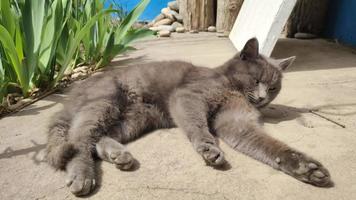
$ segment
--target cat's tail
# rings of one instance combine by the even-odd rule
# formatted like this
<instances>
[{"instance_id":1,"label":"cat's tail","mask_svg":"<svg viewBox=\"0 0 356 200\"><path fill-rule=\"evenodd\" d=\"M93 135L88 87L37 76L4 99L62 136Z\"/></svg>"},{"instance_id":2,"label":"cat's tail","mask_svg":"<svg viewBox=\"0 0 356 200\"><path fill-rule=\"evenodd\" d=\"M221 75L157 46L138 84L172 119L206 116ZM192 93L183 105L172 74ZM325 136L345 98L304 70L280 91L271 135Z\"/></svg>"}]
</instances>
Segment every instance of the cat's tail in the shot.
<instances>
[{"instance_id":1,"label":"cat's tail","mask_svg":"<svg viewBox=\"0 0 356 200\"><path fill-rule=\"evenodd\" d=\"M48 141L46 149L46 159L49 164L57 170L65 170L66 165L73 157L77 151L73 144L67 141L67 134L69 127L69 116L62 112L56 115L53 119L49 127L48 137Z\"/></svg>"}]
</instances>

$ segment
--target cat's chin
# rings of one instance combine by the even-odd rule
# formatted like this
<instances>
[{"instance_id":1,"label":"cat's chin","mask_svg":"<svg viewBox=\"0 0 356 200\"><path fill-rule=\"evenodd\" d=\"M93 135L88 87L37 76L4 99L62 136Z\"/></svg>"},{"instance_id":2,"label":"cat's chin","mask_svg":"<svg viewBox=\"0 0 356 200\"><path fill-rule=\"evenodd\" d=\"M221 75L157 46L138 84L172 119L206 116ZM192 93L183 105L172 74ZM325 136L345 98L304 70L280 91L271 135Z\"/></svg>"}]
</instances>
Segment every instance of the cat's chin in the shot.
<instances>
[{"instance_id":1,"label":"cat's chin","mask_svg":"<svg viewBox=\"0 0 356 200\"><path fill-rule=\"evenodd\" d=\"M266 107L269 103L270 102L259 102L261 103L256 103L252 104L253 106L259 109Z\"/></svg>"}]
</instances>

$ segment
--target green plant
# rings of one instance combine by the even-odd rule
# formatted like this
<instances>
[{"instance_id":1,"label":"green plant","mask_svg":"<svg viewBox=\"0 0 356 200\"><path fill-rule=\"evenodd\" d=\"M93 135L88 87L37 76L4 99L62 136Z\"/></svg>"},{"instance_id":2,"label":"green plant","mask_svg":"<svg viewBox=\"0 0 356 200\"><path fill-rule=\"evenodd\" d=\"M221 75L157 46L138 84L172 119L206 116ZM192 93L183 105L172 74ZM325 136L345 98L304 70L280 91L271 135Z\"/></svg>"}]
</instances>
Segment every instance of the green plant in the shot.
<instances>
[{"instance_id":1,"label":"green plant","mask_svg":"<svg viewBox=\"0 0 356 200\"><path fill-rule=\"evenodd\" d=\"M65 71L74 67L78 62L78 60L101 67L110 62L113 57L130 49L129 43L136 39L153 34L150 30L133 30L130 28L151 0L142 0L133 11L118 24L112 23L112 14L117 12L117 16L122 16L123 11L119 9L104 9L104 1L100 0L0 0L0 103L7 92L9 86L15 86L22 90L23 96L27 97L33 88L49 89L55 86L61 79Z\"/></svg>"},{"instance_id":2,"label":"green plant","mask_svg":"<svg viewBox=\"0 0 356 200\"><path fill-rule=\"evenodd\" d=\"M0 8L1 9L0 16L1 21L0 26L2 63L5 77L8 77L9 82L16 83L21 89L24 96L28 96L30 90L38 86L45 80L49 81L53 80L54 69L56 60L55 56L57 43L67 17L66 12L70 1L66 0L52 0L54 1L38 0L34 1L28 0L16 1L18 0L2 0Z\"/></svg>"},{"instance_id":3,"label":"green plant","mask_svg":"<svg viewBox=\"0 0 356 200\"><path fill-rule=\"evenodd\" d=\"M66 41L66 44L64 48L65 50L62 49L61 53L63 58L60 62L61 66L55 79L52 86L54 86L62 77L64 73L70 64L72 60L74 55L76 54L81 41L89 32L91 27L92 27L99 18L109 14L113 12L115 12L115 10L108 9L110 10L103 10L98 13L90 19L90 20L86 22L84 26L80 27L80 24L76 21L73 20L75 25L72 30L76 30L74 31L69 31L69 38L62 38L62 41Z\"/></svg>"},{"instance_id":4,"label":"green plant","mask_svg":"<svg viewBox=\"0 0 356 200\"><path fill-rule=\"evenodd\" d=\"M87 35L83 38L82 42L84 49L81 56L82 62L89 64L95 64L95 69L102 67L109 63L115 56L129 50L134 49L130 45L131 42L144 37L153 35L155 33L147 29L132 29L131 27L142 13L150 1L151 0L142 0L129 14L125 15L121 9L117 9L118 17L124 17L122 18L114 19L113 16L103 16L98 19ZM89 0L75 8L83 12L76 12L76 20L80 22L80 24L84 24L100 11L104 6L104 1L98 0ZM119 23L113 23L113 20L119 21Z\"/></svg>"},{"instance_id":5,"label":"green plant","mask_svg":"<svg viewBox=\"0 0 356 200\"><path fill-rule=\"evenodd\" d=\"M7 79L5 75L5 71L1 61L1 53L0 56L0 102L1 102L7 92L7 89L8 83Z\"/></svg>"}]
</instances>

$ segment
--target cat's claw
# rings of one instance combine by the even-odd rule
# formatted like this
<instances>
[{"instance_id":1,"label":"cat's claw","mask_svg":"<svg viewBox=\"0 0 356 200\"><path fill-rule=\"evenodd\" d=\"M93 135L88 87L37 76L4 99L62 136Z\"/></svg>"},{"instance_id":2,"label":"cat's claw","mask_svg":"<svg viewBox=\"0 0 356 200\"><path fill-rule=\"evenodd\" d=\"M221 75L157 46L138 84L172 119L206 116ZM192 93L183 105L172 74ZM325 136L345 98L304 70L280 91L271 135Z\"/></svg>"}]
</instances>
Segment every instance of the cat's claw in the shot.
<instances>
[{"instance_id":1,"label":"cat's claw","mask_svg":"<svg viewBox=\"0 0 356 200\"><path fill-rule=\"evenodd\" d=\"M321 163L301 153L293 151L287 151L283 153L280 159L279 165L281 170L297 179L310 184L320 187L333 187L334 185L331 179L330 174L327 169L323 167Z\"/></svg>"},{"instance_id":2,"label":"cat's claw","mask_svg":"<svg viewBox=\"0 0 356 200\"><path fill-rule=\"evenodd\" d=\"M115 151L110 153L110 158L113 164L115 164L118 169L123 170L129 170L133 167L135 159L133 157L128 151Z\"/></svg>"},{"instance_id":3,"label":"cat's claw","mask_svg":"<svg viewBox=\"0 0 356 200\"><path fill-rule=\"evenodd\" d=\"M210 165L215 166L223 165L226 161L224 155L224 153L216 146L212 144L208 143L204 143L198 147L198 152L200 152L205 161Z\"/></svg>"}]
</instances>

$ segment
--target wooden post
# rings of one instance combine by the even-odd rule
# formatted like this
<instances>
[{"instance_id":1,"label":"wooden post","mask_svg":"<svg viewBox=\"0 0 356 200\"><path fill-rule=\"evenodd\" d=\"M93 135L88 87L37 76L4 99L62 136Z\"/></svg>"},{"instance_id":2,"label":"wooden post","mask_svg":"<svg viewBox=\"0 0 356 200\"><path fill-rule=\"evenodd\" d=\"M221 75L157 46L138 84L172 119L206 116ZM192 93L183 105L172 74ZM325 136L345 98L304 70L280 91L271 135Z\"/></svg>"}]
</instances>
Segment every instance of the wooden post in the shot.
<instances>
[{"instance_id":1,"label":"wooden post","mask_svg":"<svg viewBox=\"0 0 356 200\"><path fill-rule=\"evenodd\" d=\"M215 26L216 19L215 17L216 1L212 0L179 0L179 11L183 18L184 27L188 30L206 31L209 26Z\"/></svg>"},{"instance_id":2,"label":"wooden post","mask_svg":"<svg viewBox=\"0 0 356 200\"><path fill-rule=\"evenodd\" d=\"M296 33L308 33L316 35L320 35L324 27L325 21L326 16L328 8L329 0L298 0L296 5L287 23L286 28L287 37L294 37Z\"/></svg>"},{"instance_id":3,"label":"wooden post","mask_svg":"<svg viewBox=\"0 0 356 200\"><path fill-rule=\"evenodd\" d=\"M233 26L237 16L240 10L244 0L218 0L217 5L217 12L216 27L218 32L230 32Z\"/></svg>"}]
</instances>

